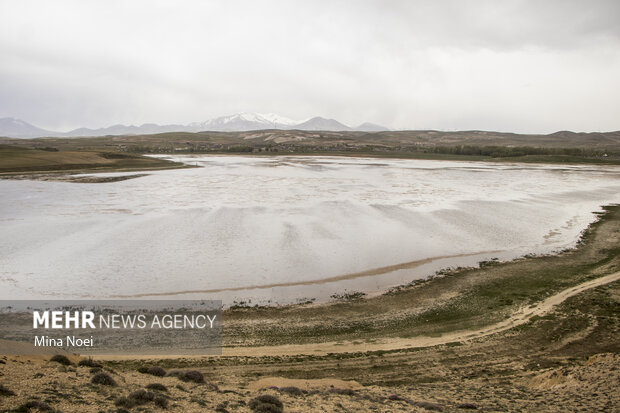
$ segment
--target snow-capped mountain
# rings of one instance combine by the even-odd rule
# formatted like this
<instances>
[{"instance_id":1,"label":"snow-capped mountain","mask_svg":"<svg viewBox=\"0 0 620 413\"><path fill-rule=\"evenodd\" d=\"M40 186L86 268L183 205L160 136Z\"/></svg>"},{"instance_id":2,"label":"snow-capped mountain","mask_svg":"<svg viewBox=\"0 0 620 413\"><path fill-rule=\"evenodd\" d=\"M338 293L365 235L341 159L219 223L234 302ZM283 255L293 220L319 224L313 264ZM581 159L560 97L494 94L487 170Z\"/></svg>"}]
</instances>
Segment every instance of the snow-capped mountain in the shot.
<instances>
[{"instance_id":1,"label":"snow-capped mountain","mask_svg":"<svg viewBox=\"0 0 620 413\"><path fill-rule=\"evenodd\" d=\"M356 128L352 128L333 119L317 117L302 121L290 119L273 113L263 114L247 112L242 112L231 115L214 118L201 122L196 122L185 125L161 125L150 123L138 126L132 125L114 125L109 127L96 129L80 128L67 132L57 132L41 129L22 121L11 118L0 118L0 136L17 138L52 137L84 137L114 135L126 135L149 134L172 132L228 131L244 131L274 129L293 129L317 131L366 131L370 132L390 130L381 126L369 123L364 123Z\"/></svg>"},{"instance_id":2,"label":"snow-capped mountain","mask_svg":"<svg viewBox=\"0 0 620 413\"><path fill-rule=\"evenodd\" d=\"M243 112L235 114L211 119L204 122L192 123L187 126L197 130L210 131L243 131L263 129L287 129L301 122L270 113L266 114Z\"/></svg>"}]
</instances>

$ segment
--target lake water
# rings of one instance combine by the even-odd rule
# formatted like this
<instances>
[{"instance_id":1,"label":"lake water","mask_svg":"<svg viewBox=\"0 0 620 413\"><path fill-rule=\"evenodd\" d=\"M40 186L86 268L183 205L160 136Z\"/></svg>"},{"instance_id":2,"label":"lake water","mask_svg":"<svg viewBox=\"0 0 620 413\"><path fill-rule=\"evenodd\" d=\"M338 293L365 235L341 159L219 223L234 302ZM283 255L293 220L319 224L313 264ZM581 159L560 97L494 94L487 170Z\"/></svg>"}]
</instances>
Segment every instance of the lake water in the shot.
<instances>
[{"instance_id":1,"label":"lake water","mask_svg":"<svg viewBox=\"0 0 620 413\"><path fill-rule=\"evenodd\" d=\"M251 299L253 303L298 301L305 297L322 299L346 291L375 292L425 276L443 267L472 264L494 257L509 259L529 253L547 253L573 246L584 228L593 220L601 205L620 202L620 167L537 165L331 157L171 156L201 168L150 172L149 176L117 182L97 184L0 180L0 299L33 298L66 298L157 297L222 299L228 303Z\"/></svg>"}]
</instances>

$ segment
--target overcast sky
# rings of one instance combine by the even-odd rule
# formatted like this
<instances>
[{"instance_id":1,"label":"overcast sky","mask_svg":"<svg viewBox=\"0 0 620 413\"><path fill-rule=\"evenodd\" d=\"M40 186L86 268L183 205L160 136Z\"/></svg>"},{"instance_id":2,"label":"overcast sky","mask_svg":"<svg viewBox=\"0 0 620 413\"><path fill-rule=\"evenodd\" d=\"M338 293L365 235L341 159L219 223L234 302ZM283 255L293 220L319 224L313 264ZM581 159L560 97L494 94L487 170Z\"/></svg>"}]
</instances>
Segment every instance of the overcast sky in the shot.
<instances>
[{"instance_id":1,"label":"overcast sky","mask_svg":"<svg viewBox=\"0 0 620 413\"><path fill-rule=\"evenodd\" d=\"M187 123L242 111L271 112L295 119L322 116L335 118L352 126L368 121L399 129L479 129L524 132L550 132L558 130L601 131L620 130L620 1L331 1L152 1L62 1L0 0L0 117L15 117L48 129L63 131L82 126L102 127L114 124Z\"/></svg>"}]
</instances>

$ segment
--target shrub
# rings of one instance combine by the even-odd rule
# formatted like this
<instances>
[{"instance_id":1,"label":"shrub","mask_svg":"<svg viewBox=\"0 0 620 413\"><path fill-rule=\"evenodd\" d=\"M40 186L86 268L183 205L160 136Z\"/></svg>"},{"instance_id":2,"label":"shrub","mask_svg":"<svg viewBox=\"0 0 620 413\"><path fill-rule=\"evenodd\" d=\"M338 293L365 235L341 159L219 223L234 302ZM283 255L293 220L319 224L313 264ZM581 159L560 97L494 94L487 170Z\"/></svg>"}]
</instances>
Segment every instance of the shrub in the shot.
<instances>
[{"instance_id":1,"label":"shrub","mask_svg":"<svg viewBox=\"0 0 620 413\"><path fill-rule=\"evenodd\" d=\"M95 362L92 358L85 358L87 359L83 359L78 362L78 366L81 366L95 368L102 368L103 366L99 363Z\"/></svg>"},{"instance_id":2,"label":"shrub","mask_svg":"<svg viewBox=\"0 0 620 413\"><path fill-rule=\"evenodd\" d=\"M94 384L98 384L110 386L117 386L117 384L115 380L108 374L102 371L98 372L92 377L91 382Z\"/></svg>"},{"instance_id":3,"label":"shrub","mask_svg":"<svg viewBox=\"0 0 620 413\"><path fill-rule=\"evenodd\" d=\"M157 366L143 366L139 368L138 367L138 372L142 373L143 374L149 374L154 376L163 377L166 375L166 371L161 367Z\"/></svg>"},{"instance_id":4,"label":"shrub","mask_svg":"<svg viewBox=\"0 0 620 413\"><path fill-rule=\"evenodd\" d=\"M3 385L0 384L0 396L14 396L15 394L14 392L7 388Z\"/></svg>"},{"instance_id":5,"label":"shrub","mask_svg":"<svg viewBox=\"0 0 620 413\"><path fill-rule=\"evenodd\" d=\"M457 408L462 409L471 409L473 410L478 409L478 406L472 403L462 403L458 405L457 404Z\"/></svg>"},{"instance_id":6,"label":"shrub","mask_svg":"<svg viewBox=\"0 0 620 413\"><path fill-rule=\"evenodd\" d=\"M203 374L201 372L194 370L189 370L191 371L186 371L183 375L178 377L183 381L198 383L203 383L205 382Z\"/></svg>"},{"instance_id":7,"label":"shrub","mask_svg":"<svg viewBox=\"0 0 620 413\"><path fill-rule=\"evenodd\" d=\"M260 395L253 399L249 402L249 406L252 411L256 413L283 413L283 405L281 401L276 397L271 395Z\"/></svg>"},{"instance_id":8,"label":"shrub","mask_svg":"<svg viewBox=\"0 0 620 413\"><path fill-rule=\"evenodd\" d=\"M162 384L158 383L151 383L146 386L147 389L158 391L167 392L168 390L166 386Z\"/></svg>"},{"instance_id":9,"label":"shrub","mask_svg":"<svg viewBox=\"0 0 620 413\"><path fill-rule=\"evenodd\" d=\"M55 355L49 360L52 362L56 362L61 364L67 366L72 364L70 360L64 355Z\"/></svg>"},{"instance_id":10,"label":"shrub","mask_svg":"<svg viewBox=\"0 0 620 413\"><path fill-rule=\"evenodd\" d=\"M116 400L115 403L116 406L131 408L136 406L145 404L153 400L155 396L152 392L149 392L145 390L138 390L133 392L132 392L126 397L122 397Z\"/></svg>"},{"instance_id":11,"label":"shrub","mask_svg":"<svg viewBox=\"0 0 620 413\"><path fill-rule=\"evenodd\" d=\"M302 390L297 387L293 386L289 386L287 387L283 387L279 388L279 391L282 392L297 396L300 396L304 394Z\"/></svg>"},{"instance_id":12,"label":"shrub","mask_svg":"<svg viewBox=\"0 0 620 413\"><path fill-rule=\"evenodd\" d=\"M148 367L147 374L148 374L160 377L164 377L166 375L166 371L162 368L158 366Z\"/></svg>"},{"instance_id":13,"label":"shrub","mask_svg":"<svg viewBox=\"0 0 620 413\"><path fill-rule=\"evenodd\" d=\"M114 402L117 407L129 408L130 409L137 406L143 405L147 403L152 402L159 407L165 409L168 407L168 400L161 396L157 396L153 393L142 389L132 392L126 397L121 397Z\"/></svg>"},{"instance_id":14,"label":"shrub","mask_svg":"<svg viewBox=\"0 0 620 413\"><path fill-rule=\"evenodd\" d=\"M118 407L125 407L130 409L135 406L138 405L134 402L136 401L131 400L126 397L122 397L118 399L113 403Z\"/></svg>"},{"instance_id":15,"label":"shrub","mask_svg":"<svg viewBox=\"0 0 620 413\"><path fill-rule=\"evenodd\" d=\"M185 382L205 383L203 374L198 371L194 370L185 371L177 370L172 370L165 375L172 376L176 377Z\"/></svg>"},{"instance_id":16,"label":"shrub","mask_svg":"<svg viewBox=\"0 0 620 413\"><path fill-rule=\"evenodd\" d=\"M163 409L167 409L168 405L168 400L161 396L156 396L153 401L157 406Z\"/></svg>"},{"instance_id":17,"label":"shrub","mask_svg":"<svg viewBox=\"0 0 620 413\"><path fill-rule=\"evenodd\" d=\"M154 393L142 389L130 393L128 396L129 399L135 400L143 404L145 403L153 400L155 396Z\"/></svg>"}]
</instances>

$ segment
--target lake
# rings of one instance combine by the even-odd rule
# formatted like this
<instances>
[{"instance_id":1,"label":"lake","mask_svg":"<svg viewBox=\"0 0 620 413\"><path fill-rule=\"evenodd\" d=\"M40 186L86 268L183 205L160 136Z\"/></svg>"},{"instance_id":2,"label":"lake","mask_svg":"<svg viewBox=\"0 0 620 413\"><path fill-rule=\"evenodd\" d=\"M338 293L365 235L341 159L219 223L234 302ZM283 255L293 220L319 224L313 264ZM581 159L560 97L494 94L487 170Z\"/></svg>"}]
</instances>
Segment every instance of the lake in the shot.
<instances>
[{"instance_id":1,"label":"lake","mask_svg":"<svg viewBox=\"0 0 620 413\"><path fill-rule=\"evenodd\" d=\"M357 291L373 293L429 275L442 268L472 264L492 258L509 259L531 253L549 253L574 246L582 230L595 219L602 205L620 202L620 167L490 163L335 157L166 156L199 168L149 172L148 176L111 183L80 183L0 180L0 299L35 298L198 298L221 299L228 303L250 300L254 303L288 303L313 298L324 300L335 294Z\"/></svg>"}]
</instances>

